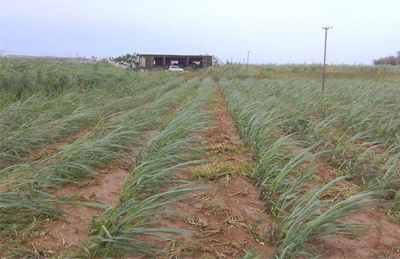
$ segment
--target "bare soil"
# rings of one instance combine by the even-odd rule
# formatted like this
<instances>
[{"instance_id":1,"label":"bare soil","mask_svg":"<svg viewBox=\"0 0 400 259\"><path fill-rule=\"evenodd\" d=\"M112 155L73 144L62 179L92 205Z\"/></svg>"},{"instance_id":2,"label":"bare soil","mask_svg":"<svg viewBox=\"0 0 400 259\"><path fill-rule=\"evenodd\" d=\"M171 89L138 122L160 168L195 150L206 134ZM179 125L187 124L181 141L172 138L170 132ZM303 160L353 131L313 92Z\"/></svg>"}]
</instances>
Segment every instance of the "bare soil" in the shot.
<instances>
[{"instance_id":1,"label":"bare soil","mask_svg":"<svg viewBox=\"0 0 400 259\"><path fill-rule=\"evenodd\" d=\"M60 205L59 207L66 213L63 218L63 221L55 221L46 225L44 231L45 235L32 241L33 244L49 252L57 255L63 252L67 252L76 248L89 239L90 228L93 217L99 217L104 211L79 204L77 205ZM74 196L85 202L91 202L100 203L105 205L112 206L116 204L126 182L130 175L130 170L118 168L109 168L103 171L99 171L95 181L89 182L84 186L69 185L64 188L53 193L56 197L69 197Z\"/></svg>"},{"instance_id":2,"label":"bare soil","mask_svg":"<svg viewBox=\"0 0 400 259\"><path fill-rule=\"evenodd\" d=\"M348 259L363 258L400 258L400 225L388 221L385 210L380 208L373 208L357 212L346 219L346 222L351 223L364 224L365 228L356 232L353 236L345 237L338 237L332 240L321 241L317 247L318 254L323 254L323 258L344 258Z\"/></svg>"}]
</instances>

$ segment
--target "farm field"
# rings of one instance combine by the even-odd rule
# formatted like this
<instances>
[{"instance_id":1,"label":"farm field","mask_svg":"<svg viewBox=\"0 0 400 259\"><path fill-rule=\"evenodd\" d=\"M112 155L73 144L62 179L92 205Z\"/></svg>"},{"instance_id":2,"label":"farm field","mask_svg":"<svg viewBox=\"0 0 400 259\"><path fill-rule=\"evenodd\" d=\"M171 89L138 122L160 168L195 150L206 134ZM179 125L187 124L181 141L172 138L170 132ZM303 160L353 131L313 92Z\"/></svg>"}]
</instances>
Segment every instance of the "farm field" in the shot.
<instances>
[{"instance_id":1,"label":"farm field","mask_svg":"<svg viewBox=\"0 0 400 259\"><path fill-rule=\"evenodd\" d=\"M247 71L245 66L232 64L207 69L200 72L175 73L169 72L138 72L117 68L107 64L82 64L0 60L0 258L251 258L312 258L319 255L323 258L400 258L400 69L395 67L347 66L329 66L325 96L321 97L321 66L308 65L251 65Z\"/></svg>"}]
</instances>

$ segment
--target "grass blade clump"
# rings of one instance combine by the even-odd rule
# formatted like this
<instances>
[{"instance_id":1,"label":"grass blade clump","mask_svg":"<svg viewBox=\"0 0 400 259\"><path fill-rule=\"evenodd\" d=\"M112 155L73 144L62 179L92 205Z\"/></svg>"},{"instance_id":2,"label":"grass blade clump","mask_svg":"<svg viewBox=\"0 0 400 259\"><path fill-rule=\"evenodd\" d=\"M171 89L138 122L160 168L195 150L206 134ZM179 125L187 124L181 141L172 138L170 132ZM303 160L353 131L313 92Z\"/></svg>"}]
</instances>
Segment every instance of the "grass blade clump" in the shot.
<instances>
[{"instance_id":1,"label":"grass blade clump","mask_svg":"<svg viewBox=\"0 0 400 259\"><path fill-rule=\"evenodd\" d=\"M366 207L367 203L371 202L372 193L368 192L360 193L343 200L337 202L331 199L324 199L323 194L337 182L346 178L344 176L331 181L320 189L311 189L297 199L291 211L284 216L280 218L279 225L279 238L276 243L278 245L277 258L294 258L297 256L307 257L314 256L313 248L308 242L312 240L321 239L328 239L333 238L338 234L346 235L351 234L351 230L362 227L361 225L342 222L339 220L357 211Z\"/></svg>"}]
</instances>

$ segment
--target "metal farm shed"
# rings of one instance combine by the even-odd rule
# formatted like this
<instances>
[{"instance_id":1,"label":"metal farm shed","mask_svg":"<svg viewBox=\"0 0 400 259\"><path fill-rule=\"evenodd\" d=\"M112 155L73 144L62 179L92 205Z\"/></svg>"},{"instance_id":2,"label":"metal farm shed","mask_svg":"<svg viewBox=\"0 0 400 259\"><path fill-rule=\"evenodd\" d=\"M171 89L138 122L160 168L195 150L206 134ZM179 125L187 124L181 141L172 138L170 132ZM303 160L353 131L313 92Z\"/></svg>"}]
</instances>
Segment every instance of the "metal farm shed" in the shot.
<instances>
[{"instance_id":1,"label":"metal farm shed","mask_svg":"<svg viewBox=\"0 0 400 259\"><path fill-rule=\"evenodd\" d=\"M188 67L201 68L208 67L212 65L212 55L175 55L153 54L139 54L140 68L146 68L148 69L160 67L164 67L172 65L178 65L181 67Z\"/></svg>"}]
</instances>

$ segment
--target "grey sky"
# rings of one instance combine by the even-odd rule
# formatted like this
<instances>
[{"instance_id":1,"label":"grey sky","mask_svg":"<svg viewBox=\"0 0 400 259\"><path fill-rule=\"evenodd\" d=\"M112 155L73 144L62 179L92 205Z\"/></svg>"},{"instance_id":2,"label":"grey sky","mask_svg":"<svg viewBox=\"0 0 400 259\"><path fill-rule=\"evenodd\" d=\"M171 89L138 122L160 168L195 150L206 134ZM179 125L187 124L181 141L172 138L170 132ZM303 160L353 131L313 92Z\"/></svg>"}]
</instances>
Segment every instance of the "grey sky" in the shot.
<instances>
[{"instance_id":1,"label":"grey sky","mask_svg":"<svg viewBox=\"0 0 400 259\"><path fill-rule=\"evenodd\" d=\"M329 31L328 48L328 63L370 64L372 59L395 54L400 48L400 0L394 0L301 0L248 1L230 0L152 0L146 1L107 0L0 0L0 50L6 54L46 55L69 56L79 55L104 57L120 55L129 52L171 54L214 54L224 61L232 56L234 61L241 62L249 49L252 63L317 63L322 61L324 33L322 26L335 26Z\"/></svg>"}]
</instances>

